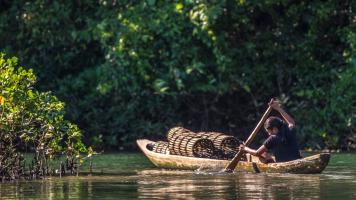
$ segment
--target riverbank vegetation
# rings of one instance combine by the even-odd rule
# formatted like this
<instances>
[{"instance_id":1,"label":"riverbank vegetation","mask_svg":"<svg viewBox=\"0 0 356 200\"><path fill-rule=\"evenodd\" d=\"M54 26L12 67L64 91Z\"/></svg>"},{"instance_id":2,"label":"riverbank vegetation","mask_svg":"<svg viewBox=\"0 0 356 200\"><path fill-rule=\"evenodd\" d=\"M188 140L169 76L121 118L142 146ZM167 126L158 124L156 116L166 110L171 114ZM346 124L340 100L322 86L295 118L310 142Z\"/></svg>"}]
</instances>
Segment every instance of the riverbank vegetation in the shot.
<instances>
[{"instance_id":1,"label":"riverbank vegetation","mask_svg":"<svg viewBox=\"0 0 356 200\"><path fill-rule=\"evenodd\" d=\"M62 173L68 170L75 173L79 165L79 159L80 153L86 152L86 148L81 141L81 132L77 126L64 119L64 103L60 101L53 95L49 92L40 92L34 89L34 85L36 81L36 77L31 69L27 70L22 67L18 66L16 58L6 58L2 54L0 57L0 155L0 179L5 180L13 180L21 178L37 178L56 173L55 170L62 170L57 173ZM55 158L59 158L64 156L66 161L56 166L52 165ZM32 153L33 157L23 155L26 153Z\"/></svg>"},{"instance_id":2,"label":"riverbank vegetation","mask_svg":"<svg viewBox=\"0 0 356 200\"><path fill-rule=\"evenodd\" d=\"M278 97L296 120L298 137L303 148L320 149L338 149L349 150L356 149L356 93L355 26L352 1L294 1L290 0L264 1L225 0L213 1L176 0L172 1L92 0L82 0L62 2L38 0L30 1L4 1L0 2L0 49L8 55L18 56L21 64L32 68L39 78L37 88L41 91L50 91L67 104L65 118L78 124L83 131L85 144L94 145L97 149L126 150L135 148L134 139L146 137L163 137L171 126L181 125L195 131L219 131L245 138L254 127L271 97ZM28 100L22 99L24 105L45 101L50 106L45 108L58 110L54 116L45 114L46 118L39 122L45 126L35 125L48 131L57 118L62 133L55 132L48 140L43 134L44 141L56 141L65 134L70 136L78 132L76 126L64 123L64 106L51 93L35 93L33 98L26 93ZM41 108L37 106L25 111L28 119ZM45 143L56 151L58 143ZM22 126L25 130L31 127ZM25 74L30 72L24 69Z\"/></svg>"}]
</instances>

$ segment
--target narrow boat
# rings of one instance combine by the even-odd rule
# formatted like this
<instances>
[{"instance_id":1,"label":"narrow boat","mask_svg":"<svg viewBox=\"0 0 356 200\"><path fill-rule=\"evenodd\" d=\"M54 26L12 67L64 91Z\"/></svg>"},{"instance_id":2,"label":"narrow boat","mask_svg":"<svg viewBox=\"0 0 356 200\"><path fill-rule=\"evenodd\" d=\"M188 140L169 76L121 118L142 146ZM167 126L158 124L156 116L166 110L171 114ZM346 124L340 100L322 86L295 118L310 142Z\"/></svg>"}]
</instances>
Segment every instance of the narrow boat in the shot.
<instances>
[{"instance_id":1,"label":"narrow boat","mask_svg":"<svg viewBox=\"0 0 356 200\"><path fill-rule=\"evenodd\" d=\"M236 172L248 172L257 173L261 172L272 173L282 173L305 174L310 174L321 173L325 169L329 162L330 157L330 153L321 153L316 155L315 155L291 161L285 162L273 163L265 164L258 161L257 157L247 156L247 161L240 161L234 170ZM153 143L155 142L145 139L140 139L136 141L138 146L152 163L156 166L160 168L186 170L213 169L217 170L224 169L226 165L231 161L228 160L223 160L203 158L190 157L157 153L147 149L147 144Z\"/></svg>"}]
</instances>

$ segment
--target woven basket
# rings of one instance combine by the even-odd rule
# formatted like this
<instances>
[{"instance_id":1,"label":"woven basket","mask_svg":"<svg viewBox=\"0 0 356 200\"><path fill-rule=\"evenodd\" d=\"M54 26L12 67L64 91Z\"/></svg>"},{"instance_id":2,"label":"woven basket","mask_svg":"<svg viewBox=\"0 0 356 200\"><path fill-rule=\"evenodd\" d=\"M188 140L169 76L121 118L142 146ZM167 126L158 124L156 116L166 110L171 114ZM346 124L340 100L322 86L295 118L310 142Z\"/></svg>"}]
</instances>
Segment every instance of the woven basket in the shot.
<instances>
[{"instance_id":1,"label":"woven basket","mask_svg":"<svg viewBox=\"0 0 356 200\"><path fill-rule=\"evenodd\" d=\"M169 143L169 148L170 154L177 155L193 157L198 157L207 158L211 157L214 153L214 146L213 142L208 139L204 138L200 138L197 134L189 130L182 127L176 127L169 130L167 136Z\"/></svg>"},{"instance_id":2,"label":"woven basket","mask_svg":"<svg viewBox=\"0 0 356 200\"><path fill-rule=\"evenodd\" d=\"M176 137L174 136L183 135L188 135L195 134L195 133L189 130L182 127L173 127L175 128L171 128L168 132L167 137L168 141L172 140L172 139Z\"/></svg>"},{"instance_id":3,"label":"woven basket","mask_svg":"<svg viewBox=\"0 0 356 200\"><path fill-rule=\"evenodd\" d=\"M228 157L228 158L232 157L236 154L238 150L237 150L239 146L242 142L236 138L232 136L226 135L222 133L214 132L201 132L197 133L198 137L209 139L213 142L215 149L219 150L221 151L216 151L215 155L216 154L221 154L221 157Z\"/></svg>"},{"instance_id":4,"label":"woven basket","mask_svg":"<svg viewBox=\"0 0 356 200\"><path fill-rule=\"evenodd\" d=\"M160 141L156 142L155 142L153 146L153 151L157 153L160 153L165 154L169 153L168 142Z\"/></svg>"}]
</instances>

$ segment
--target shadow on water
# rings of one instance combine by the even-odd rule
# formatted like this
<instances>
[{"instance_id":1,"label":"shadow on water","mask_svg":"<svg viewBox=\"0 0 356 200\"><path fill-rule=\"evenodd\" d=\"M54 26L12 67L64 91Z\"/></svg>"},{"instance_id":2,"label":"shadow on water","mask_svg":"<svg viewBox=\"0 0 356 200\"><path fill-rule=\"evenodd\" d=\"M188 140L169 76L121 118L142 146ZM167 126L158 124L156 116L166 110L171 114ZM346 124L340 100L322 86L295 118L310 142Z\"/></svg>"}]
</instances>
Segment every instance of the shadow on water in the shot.
<instances>
[{"instance_id":1,"label":"shadow on water","mask_svg":"<svg viewBox=\"0 0 356 200\"><path fill-rule=\"evenodd\" d=\"M0 184L0 199L7 199L193 199L315 199L356 199L356 155L336 155L330 164L322 174L311 175L238 173L230 174L211 171L178 171L155 169L141 154L120 155L103 155L94 167L96 174L90 176L84 173L78 177L52 177L44 180L30 181L23 181Z\"/></svg>"}]
</instances>

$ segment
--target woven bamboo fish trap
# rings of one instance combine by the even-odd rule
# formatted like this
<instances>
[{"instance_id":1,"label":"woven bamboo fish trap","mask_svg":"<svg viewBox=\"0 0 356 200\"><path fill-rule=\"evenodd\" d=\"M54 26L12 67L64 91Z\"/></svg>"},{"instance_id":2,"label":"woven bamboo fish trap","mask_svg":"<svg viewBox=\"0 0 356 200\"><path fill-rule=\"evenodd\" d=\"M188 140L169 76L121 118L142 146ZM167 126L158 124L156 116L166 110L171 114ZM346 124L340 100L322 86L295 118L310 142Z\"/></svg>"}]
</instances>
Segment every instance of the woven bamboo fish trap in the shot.
<instances>
[{"instance_id":1,"label":"woven bamboo fish trap","mask_svg":"<svg viewBox=\"0 0 356 200\"><path fill-rule=\"evenodd\" d=\"M153 151L157 153L167 154L169 153L168 142L162 141L157 141L159 142L155 142L153 146Z\"/></svg>"},{"instance_id":2,"label":"woven bamboo fish trap","mask_svg":"<svg viewBox=\"0 0 356 200\"><path fill-rule=\"evenodd\" d=\"M218 154L223 154L220 156L225 157L232 157L237 153L239 145L241 144L241 141L236 138L232 136L226 135L222 133L214 132L201 132L197 133L197 136L201 138L205 138L211 140L213 143L215 148L222 151L217 151Z\"/></svg>"},{"instance_id":3,"label":"woven bamboo fish trap","mask_svg":"<svg viewBox=\"0 0 356 200\"><path fill-rule=\"evenodd\" d=\"M214 153L214 145L212 141L208 139L204 138L197 137L197 134L181 127L176 127L169 130L167 137L169 141L169 148L170 154L185 156L194 157L208 158L211 157Z\"/></svg>"},{"instance_id":4,"label":"woven bamboo fish trap","mask_svg":"<svg viewBox=\"0 0 356 200\"><path fill-rule=\"evenodd\" d=\"M167 138L169 142L170 140L174 139L175 136L182 135L186 135L195 134L195 133L189 130L182 127L176 127L172 128L168 131Z\"/></svg>"}]
</instances>

